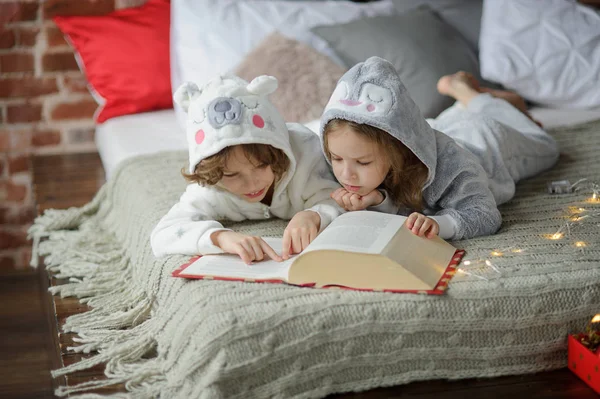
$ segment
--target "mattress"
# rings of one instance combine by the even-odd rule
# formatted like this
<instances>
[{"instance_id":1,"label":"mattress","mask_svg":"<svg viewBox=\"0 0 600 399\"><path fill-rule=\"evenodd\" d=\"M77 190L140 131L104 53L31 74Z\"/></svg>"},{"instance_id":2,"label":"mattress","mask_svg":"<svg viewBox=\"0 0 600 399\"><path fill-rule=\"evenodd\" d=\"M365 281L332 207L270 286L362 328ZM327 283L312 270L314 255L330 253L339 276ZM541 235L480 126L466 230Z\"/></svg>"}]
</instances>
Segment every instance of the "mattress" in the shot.
<instances>
[{"instance_id":1,"label":"mattress","mask_svg":"<svg viewBox=\"0 0 600 399\"><path fill-rule=\"evenodd\" d=\"M171 150L187 150L187 145L184 131L178 124L174 110L170 109L124 116L113 118L97 126L95 138L98 151L102 160L107 179L111 176L117 165L122 161L133 156ZM600 118L600 108L584 110L573 110L535 107L530 110L531 114L548 128L582 123ZM317 133L319 129L319 121L315 120L305 125Z\"/></svg>"},{"instance_id":2,"label":"mattress","mask_svg":"<svg viewBox=\"0 0 600 399\"><path fill-rule=\"evenodd\" d=\"M108 120L96 127L95 141L101 158L107 179L111 176L118 164L124 160L137 155L150 154L162 151L177 150L187 150L186 134L177 122L174 110L170 109L116 117Z\"/></svg>"},{"instance_id":3,"label":"mattress","mask_svg":"<svg viewBox=\"0 0 600 399\"><path fill-rule=\"evenodd\" d=\"M420 380L489 377L564 368L567 363L567 335L581 330L600 307L600 255L599 202L590 201L591 189L582 185L577 193L548 195L546 182L600 177L597 154L600 149L600 121L551 131L564 154L554 168L519 184L515 198L502 206L503 228L495 235L456 242L466 253L460 272L451 280L445 296L409 295L295 287L283 285L170 278L172 270L189 261L189 256L153 257L148 237L158 221L180 197L186 185L178 170L188 157L184 150L135 157L124 162L91 203L81 208L49 211L37 219L30 232L49 270L67 279L67 284L50 287L52 293L83 297L93 310L67 318L62 328L79 333L77 353L100 352L55 373L54 377L106 364L107 379L85 382L84 389L122 383L133 392L118 397L187 399L192 398L320 398L336 392L357 391ZM282 236L287 221L275 218L224 224L240 233L258 236ZM62 397L82 387L58 389Z\"/></svg>"}]
</instances>

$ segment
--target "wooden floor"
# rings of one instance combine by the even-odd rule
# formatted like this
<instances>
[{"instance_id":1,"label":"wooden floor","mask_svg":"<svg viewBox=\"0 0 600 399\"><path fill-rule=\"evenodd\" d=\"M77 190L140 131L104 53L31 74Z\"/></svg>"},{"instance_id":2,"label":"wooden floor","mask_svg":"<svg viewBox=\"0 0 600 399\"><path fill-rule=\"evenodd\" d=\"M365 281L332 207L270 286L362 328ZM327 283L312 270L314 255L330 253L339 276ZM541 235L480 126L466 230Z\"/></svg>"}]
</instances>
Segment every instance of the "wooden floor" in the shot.
<instances>
[{"instance_id":1,"label":"wooden floor","mask_svg":"<svg viewBox=\"0 0 600 399\"><path fill-rule=\"evenodd\" d=\"M43 297L41 276L37 270L29 270L18 272L2 271L0 275L0 398L30 399L37 398L53 398L51 378L49 372L51 364L52 333L45 315Z\"/></svg>"},{"instance_id":2,"label":"wooden floor","mask_svg":"<svg viewBox=\"0 0 600 399\"><path fill-rule=\"evenodd\" d=\"M49 280L43 271L27 270L19 272L1 272L0 282L0 398L52 398L53 384L74 384L91 379L102 378L102 371L100 367L73 375L57 381L51 381L49 371L63 364L70 364L79 357L68 353L66 349L73 337L68 334L58 334L57 329L68 315L84 311L85 307L73 299L51 298L47 292L47 284L60 282ZM329 398L348 399L408 398L413 399L511 398L593 399L599 397L594 392L567 369L530 375L459 381L428 381L352 394L333 395ZM103 182L103 170L97 154L68 155L35 157L34 162L34 189L39 210L83 205L90 199ZM107 393L122 390L122 385L98 393Z\"/></svg>"}]
</instances>

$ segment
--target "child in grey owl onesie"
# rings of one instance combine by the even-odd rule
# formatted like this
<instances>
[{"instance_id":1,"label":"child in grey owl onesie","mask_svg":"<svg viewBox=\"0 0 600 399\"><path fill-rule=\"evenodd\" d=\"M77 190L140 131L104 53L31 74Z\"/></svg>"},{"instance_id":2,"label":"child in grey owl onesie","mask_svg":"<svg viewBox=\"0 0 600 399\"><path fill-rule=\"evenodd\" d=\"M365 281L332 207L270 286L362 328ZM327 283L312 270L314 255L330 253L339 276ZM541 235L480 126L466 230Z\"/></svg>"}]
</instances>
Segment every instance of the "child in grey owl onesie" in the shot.
<instances>
[{"instance_id":1,"label":"child in grey owl onesie","mask_svg":"<svg viewBox=\"0 0 600 399\"><path fill-rule=\"evenodd\" d=\"M329 101L321 118L321 139L324 153L342 187L332 192L332 197L347 210L367 209L407 215L409 219L407 223L415 234L430 236L438 234L443 238L455 240L496 233L502 223L498 206L514 197L516 183L551 167L556 163L559 153L556 143L507 92L485 92L469 74L461 73L444 77L438 82L438 90L457 99L455 104L434 119L425 120L408 93L393 66L384 59L372 57L356 65L343 75Z\"/></svg>"}]
</instances>

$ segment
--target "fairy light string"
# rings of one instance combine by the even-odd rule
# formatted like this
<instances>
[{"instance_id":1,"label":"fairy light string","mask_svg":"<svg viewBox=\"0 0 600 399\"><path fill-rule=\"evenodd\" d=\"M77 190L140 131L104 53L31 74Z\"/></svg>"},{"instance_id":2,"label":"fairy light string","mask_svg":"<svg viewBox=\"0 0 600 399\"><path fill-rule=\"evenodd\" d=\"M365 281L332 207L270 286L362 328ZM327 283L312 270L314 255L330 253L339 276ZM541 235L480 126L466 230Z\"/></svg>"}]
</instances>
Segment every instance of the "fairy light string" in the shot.
<instances>
[{"instance_id":1,"label":"fairy light string","mask_svg":"<svg viewBox=\"0 0 600 399\"><path fill-rule=\"evenodd\" d=\"M585 192L589 194L587 198L576 202L565 210L565 223L558 228L555 232L541 234L544 238L554 241L563 246L568 246L582 253L593 244L589 243L582 237L577 237L577 232L581 226L586 223L595 223L600 215L600 184L589 180L586 178L582 178L569 186L570 193L581 193L586 188ZM475 259L464 260L457 269L458 274L475 278L481 280L489 281L492 278L501 276L502 272L494 265L494 259L508 255L513 256L526 252L526 250L517 246L512 246L507 248L498 248L491 251L488 257ZM600 315L597 315L597 322L600 322ZM600 223L596 225L600 228Z\"/></svg>"}]
</instances>

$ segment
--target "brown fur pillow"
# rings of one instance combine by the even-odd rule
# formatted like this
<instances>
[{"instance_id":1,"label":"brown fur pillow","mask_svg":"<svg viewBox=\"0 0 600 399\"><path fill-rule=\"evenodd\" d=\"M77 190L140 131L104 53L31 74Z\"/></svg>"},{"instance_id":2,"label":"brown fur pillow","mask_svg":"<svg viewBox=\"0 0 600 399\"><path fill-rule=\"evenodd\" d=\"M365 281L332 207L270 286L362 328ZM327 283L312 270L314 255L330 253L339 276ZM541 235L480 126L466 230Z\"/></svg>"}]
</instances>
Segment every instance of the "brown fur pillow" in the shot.
<instances>
[{"instance_id":1,"label":"brown fur pillow","mask_svg":"<svg viewBox=\"0 0 600 399\"><path fill-rule=\"evenodd\" d=\"M319 118L333 91L338 80L345 72L344 68L336 64L328 57L304 44L275 32L266 37L257 47L253 49L235 69L235 74L249 81L260 75L268 75L275 76L279 82L278 88L269 98L281 113L286 122L298 122L303 123Z\"/></svg>"}]
</instances>

